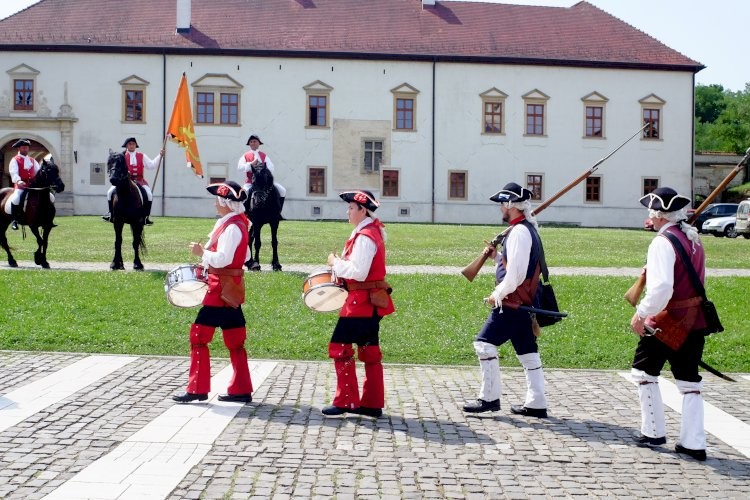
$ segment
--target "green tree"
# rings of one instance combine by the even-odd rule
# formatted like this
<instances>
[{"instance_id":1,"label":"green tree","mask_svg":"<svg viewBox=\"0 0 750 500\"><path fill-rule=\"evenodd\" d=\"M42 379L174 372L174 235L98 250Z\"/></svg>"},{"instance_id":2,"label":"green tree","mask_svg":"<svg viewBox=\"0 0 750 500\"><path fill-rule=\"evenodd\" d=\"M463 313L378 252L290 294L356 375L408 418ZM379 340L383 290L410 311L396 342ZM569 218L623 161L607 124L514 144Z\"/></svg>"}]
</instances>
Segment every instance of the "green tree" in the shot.
<instances>
[{"instance_id":1,"label":"green tree","mask_svg":"<svg viewBox=\"0 0 750 500\"><path fill-rule=\"evenodd\" d=\"M750 145L750 82L743 91L734 92L726 90L720 85L696 86L695 133L696 150L722 151L743 154Z\"/></svg>"},{"instance_id":2,"label":"green tree","mask_svg":"<svg viewBox=\"0 0 750 500\"><path fill-rule=\"evenodd\" d=\"M704 123L714 123L726 108L726 93L722 85L718 84L712 84L710 85L698 85L695 90L695 117L700 121Z\"/></svg>"}]
</instances>

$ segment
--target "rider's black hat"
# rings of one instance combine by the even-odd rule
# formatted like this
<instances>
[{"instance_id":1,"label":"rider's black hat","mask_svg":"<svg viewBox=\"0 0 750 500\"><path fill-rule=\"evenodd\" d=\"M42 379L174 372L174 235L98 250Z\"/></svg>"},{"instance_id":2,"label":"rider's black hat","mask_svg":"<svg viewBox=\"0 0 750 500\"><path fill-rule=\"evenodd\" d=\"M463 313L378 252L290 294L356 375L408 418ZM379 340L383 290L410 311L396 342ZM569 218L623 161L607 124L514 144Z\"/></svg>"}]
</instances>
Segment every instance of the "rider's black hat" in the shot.
<instances>
[{"instance_id":1,"label":"rider's black hat","mask_svg":"<svg viewBox=\"0 0 750 500\"><path fill-rule=\"evenodd\" d=\"M139 148L139 146L135 137L128 137L124 142L121 147L125 148L130 141L135 142L136 148Z\"/></svg>"},{"instance_id":2,"label":"rider's black hat","mask_svg":"<svg viewBox=\"0 0 750 500\"><path fill-rule=\"evenodd\" d=\"M15 142L12 146L14 148L19 148L22 146L31 146L31 143L29 139L22 138Z\"/></svg>"},{"instance_id":3,"label":"rider's black hat","mask_svg":"<svg viewBox=\"0 0 750 500\"><path fill-rule=\"evenodd\" d=\"M258 141L260 145L262 145L264 144L260 139L258 135L252 134L248 139L246 145L250 145L250 141L254 139Z\"/></svg>"}]
</instances>

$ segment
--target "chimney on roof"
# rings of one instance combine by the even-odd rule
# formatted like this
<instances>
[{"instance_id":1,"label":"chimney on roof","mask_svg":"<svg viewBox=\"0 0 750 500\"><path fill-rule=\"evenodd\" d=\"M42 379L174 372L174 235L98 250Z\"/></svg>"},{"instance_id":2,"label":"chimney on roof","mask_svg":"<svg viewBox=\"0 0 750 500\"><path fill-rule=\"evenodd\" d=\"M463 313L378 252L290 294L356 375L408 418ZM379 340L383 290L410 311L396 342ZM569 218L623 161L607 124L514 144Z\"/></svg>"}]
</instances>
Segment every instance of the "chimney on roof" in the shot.
<instances>
[{"instance_id":1,"label":"chimney on roof","mask_svg":"<svg viewBox=\"0 0 750 500\"><path fill-rule=\"evenodd\" d=\"M436 0L422 0L422 6L435 6L436 2Z\"/></svg>"},{"instance_id":2,"label":"chimney on roof","mask_svg":"<svg viewBox=\"0 0 750 500\"><path fill-rule=\"evenodd\" d=\"M191 0L176 0L176 33L189 33L191 26Z\"/></svg>"}]
</instances>

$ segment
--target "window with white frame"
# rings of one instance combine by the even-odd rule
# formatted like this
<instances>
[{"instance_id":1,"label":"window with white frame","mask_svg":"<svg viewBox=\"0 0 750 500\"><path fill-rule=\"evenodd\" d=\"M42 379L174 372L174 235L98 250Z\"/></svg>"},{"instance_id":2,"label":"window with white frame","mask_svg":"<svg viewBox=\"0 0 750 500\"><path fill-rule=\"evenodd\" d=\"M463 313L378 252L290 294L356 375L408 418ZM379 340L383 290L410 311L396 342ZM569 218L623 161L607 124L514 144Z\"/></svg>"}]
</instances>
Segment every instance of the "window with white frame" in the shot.
<instances>
[{"instance_id":1,"label":"window with white frame","mask_svg":"<svg viewBox=\"0 0 750 500\"><path fill-rule=\"evenodd\" d=\"M375 173L380 171L380 166L383 162L384 150L384 139L380 138L366 138L362 140L363 173Z\"/></svg>"}]
</instances>

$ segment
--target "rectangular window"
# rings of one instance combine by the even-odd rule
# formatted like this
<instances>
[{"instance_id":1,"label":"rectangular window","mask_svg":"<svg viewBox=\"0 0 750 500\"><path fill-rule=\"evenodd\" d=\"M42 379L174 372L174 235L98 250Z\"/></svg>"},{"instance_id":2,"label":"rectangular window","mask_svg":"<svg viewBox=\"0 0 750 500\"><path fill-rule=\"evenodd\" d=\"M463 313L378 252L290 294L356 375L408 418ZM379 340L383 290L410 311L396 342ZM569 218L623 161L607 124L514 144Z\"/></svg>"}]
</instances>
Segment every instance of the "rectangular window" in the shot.
<instances>
[{"instance_id":1,"label":"rectangular window","mask_svg":"<svg viewBox=\"0 0 750 500\"><path fill-rule=\"evenodd\" d=\"M586 178L585 199L586 202L601 202L601 177L595 176Z\"/></svg>"},{"instance_id":2,"label":"rectangular window","mask_svg":"<svg viewBox=\"0 0 750 500\"><path fill-rule=\"evenodd\" d=\"M456 172L454 171L449 173L449 199L467 199L467 188L466 184L467 176L467 172Z\"/></svg>"},{"instance_id":3,"label":"rectangular window","mask_svg":"<svg viewBox=\"0 0 750 500\"><path fill-rule=\"evenodd\" d=\"M643 124L648 125L643 132L643 138L652 139L659 139L660 135L659 132L660 126L660 109L653 109L643 108Z\"/></svg>"},{"instance_id":4,"label":"rectangular window","mask_svg":"<svg viewBox=\"0 0 750 500\"><path fill-rule=\"evenodd\" d=\"M33 111L34 99L34 80L18 79L14 81L14 110L25 111Z\"/></svg>"},{"instance_id":5,"label":"rectangular window","mask_svg":"<svg viewBox=\"0 0 750 500\"><path fill-rule=\"evenodd\" d=\"M399 197L399 171L397 170L384 169L382 173L382 196L387 197Z\"/></svg>"},{"instance_id":6,"label":"rectangular window","mask_svg":"<svg viewBox=\"0 0 750 500\"><path fill-rule=\"evenodd\" d=\"M544 135L544 104L526 104L526 135Z\"/></svg>"},{"instance_id":7,"label":"rectangular window","mask_svg":"<svg viewBox=\"0 0 750 500\"><path fill-rule=\"evenodd\" d=\"M238 124L238 94L232 93L220 93L221 107L221 114L220 123L225 124L234 125Z\"/></svg>"},{"instance_id":8,"label":"rectangular window","mask_svg":"<svg viewBox=\"0 0 750 500\"><path fill-rule=\"evenodd\" d=\"M210 124L214 123L214 93L198 92L196 96L197 105L196 106L196 119L197 123L201 123Z\"/></svg>"},{"instance_id":9,"label":"rectangular window","mask_svg":"<svg viewBox=\"0 0 750 500\"><path fill-rule=\"evenodd\" d=\"M599 106L586 106L586 137L602 137L602 128L603 108Z\"/></svg>"},{"instance_id":10,"label":"rectangular window","mask_svg":"<svg viewBox=\"0 0 750 500\"><path fill-rule=\"evenodd\" d=\"M413 121L414 99L398 98L396 100L396 130L414 130Z\"/></svg>"},{"instance_id":11,"label":"rectangular window","mask_svg":"<svg viewBox=\"0 0 750 500\"><path fill-rule=\"evenodd\" d=\"M317 167L312 167L308 169L308 195L326 195L325 168Z\"/></svg>"},{"instance_id":12,"label":"rectangular window","mask_svg":"<svg viewBox=\"0 0 750 500\"><path fill-rule=\"evenodd\" d=\"M140 122L144 121L143 112L143 91L139 90L125 90L126 94L125 105L125 121L134 122Z\"/></svg>"},{"instance_id":13,"label":"rectangular window","mask_svg":"<svg viewBox=\"0 0 750 500\"><path fill-rule=\"evenodd\" d=\"M498 102L484 102L484 132L490 134L502 134L502 103Z\"/></svg>"},{"instance_id":14,"label":"rectangular window","mask_svg":"<svg viewBox=\"0 0 750 500\"><path fill-rule=\"evenodd\" d=\"M650 193L654 190L659 187L659 180L656 178L643 178L643 190L642 195L644 196Z\"/></svg>"},{"instance_id":15,"label":"rectangular window","mask_svg":"<svg viewBox=\"0 0 750 500\"><path fill-rule=\"evenodd\" d=\"M542 184L543 176L538 174L530 174L526 176L527 180L527 188L531 191L532 195L531 200L542 200Z\"/></svg>"},{"instance_id":16,"label":"rectangular window","mask_svg":"<svg viewBox=\"0 0 750 500\"><path fill-rule=\"evenodd\" d=\"M327 96L317 96L311 95L308 96L309 104L309 126L316 127L327 127Z\"/></svg>"},{"instance_id":17,"label":"rectangular window","mask_svg":"<svg viewBox=\"0 0 750 500\"><path fill-rule=\"evenodd\" d=\"M364 140L364 163L363 167L365 172L379 172L383 157L383 141L375 140Z\"/></svg>"}]
</instances>

